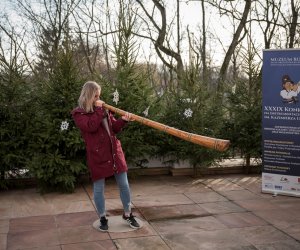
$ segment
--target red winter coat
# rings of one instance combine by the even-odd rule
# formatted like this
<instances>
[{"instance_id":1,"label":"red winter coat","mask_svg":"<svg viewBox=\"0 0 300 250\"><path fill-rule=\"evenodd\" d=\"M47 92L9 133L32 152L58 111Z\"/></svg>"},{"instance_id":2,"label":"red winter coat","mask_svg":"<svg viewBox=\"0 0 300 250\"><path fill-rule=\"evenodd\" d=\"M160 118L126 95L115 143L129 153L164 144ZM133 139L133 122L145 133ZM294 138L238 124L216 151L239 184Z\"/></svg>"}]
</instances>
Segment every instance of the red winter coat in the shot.
<instances>
[{"instance_id":1,"label":"red winter coat","mask_svg":"<svg viewBox=\"0 0 300 250\"><path fill-rule=\"evenodd\" d=\"M80 130L85 143L87 156L87 161L93 181L111 176L115 173L126 172L128 169L122 149L120 141L114 135L121 131L124 126L127 122L120 118L117 120L110 111L107 116L109 131L110 129L110 136L108 133L102 122L103 118L106 113L104 109L100 107L96 107L94 112L87 113L82 108L75 108L71 113L76 125Z\"/></svg>"}]
</instances>

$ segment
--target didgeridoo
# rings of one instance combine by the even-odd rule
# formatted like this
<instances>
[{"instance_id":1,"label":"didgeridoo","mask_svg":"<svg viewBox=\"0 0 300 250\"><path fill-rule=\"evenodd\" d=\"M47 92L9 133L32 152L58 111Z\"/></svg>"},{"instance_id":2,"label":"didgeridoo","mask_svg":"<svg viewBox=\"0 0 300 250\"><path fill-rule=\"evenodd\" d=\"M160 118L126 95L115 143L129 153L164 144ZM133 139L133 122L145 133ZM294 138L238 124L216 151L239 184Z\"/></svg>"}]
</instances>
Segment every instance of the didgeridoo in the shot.
<instances>
[{"instance_id":1,"label":"didgeridoo","mask_svg":"<svg viewBox=\"0 0 300 250\"><path fill-rule=\"evenodd\" d=\"M151 120L131 113L132 117L135 121L140 122L140 123L156 129L167 133L182 139L202 146L220 151L224 151L227 150L230 144L230 141L228 140L219 139L200 135L195 134L183 131ZM104 103L103 106L105 108L122 116L126 114L128 112Z\"/></svg>"}]
</instances>

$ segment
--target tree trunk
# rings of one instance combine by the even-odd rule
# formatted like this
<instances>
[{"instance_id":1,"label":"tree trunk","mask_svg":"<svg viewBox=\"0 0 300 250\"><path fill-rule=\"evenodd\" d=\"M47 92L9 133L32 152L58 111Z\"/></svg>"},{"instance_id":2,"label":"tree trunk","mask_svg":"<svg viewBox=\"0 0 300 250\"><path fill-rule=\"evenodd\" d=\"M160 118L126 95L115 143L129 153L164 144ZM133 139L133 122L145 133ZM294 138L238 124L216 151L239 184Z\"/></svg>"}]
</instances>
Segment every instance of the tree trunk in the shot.
<instances>
[{"instance_id":1,"label":"tree trunk","mask_svg":"<svg viewBox=\"0 0 300 250\"><path fill-rule=\"evenodd\" d=\"M291 0L292 17L292 21L290 25L290 29L289 44L289 48L293 48L294 46L294 42L296 34L296 30L298 23L297 25L298 15L299 7L297 10L295 6L294 0Z\"/></svg>"},{"instance_id":2,"label":"tree trunk","mask_svg":"<svg viewBox=\"0 0 300 250\"><path fill-rule=\"evenodd\" d=\"M201 58L203 70L202 72L203 76L203 82L207 82L207 72L206 55L206 28L205 11L204 0L201 0L202 18L202 41Z\"/></svg>"},{"instance_id":3,"label":"tree trunk","mask_svg":"<svg viewBox=\"0 0 300 250\"><path fill-rule=\"evenodd\" d=\"M226 53L223 63L221 67L220 74L220 79L218 87L219 90L221 87L221 82L226 79L227 70L229 66L230 61L236 47L238 45L239 39L240 36L242 31L245 27L247 20L248 15L250 11L251 3L253 1L249 0L245 0L245 5L242 17L237 29L234 35L231 43Z\"/></svg>"},{"instance_id":4,"label":"tree trunk","mask_svg":"<svg viewBox=\"0 0 300 250\"><path fill-rule=\"evenodd\" d=\"M245 161L246 159L246 163L244 167L244 172L245 174L249 174L251 165L250 164L251 157L250 154L246 154Z\"/></svg>"},{"instance_id":5,"label":"tree trunk","mask_svg":"<svg viewBox=\"0 0 300 250\"><path fill-rule=\"evenodd\" d=\"M158 36L154 43L155 49L157 53L157 54L162 61L169 69L174 70L177 74L178 80L180 80L182 75L183 75L184 69L183 62L180 53L177 52L168 47L165 46L164 43L166 39L167 27L166 14L166 10L159 0L152 0L155 6L159 11L161 15L161 25L158 24L154 19L147 11L144 6L143 1L137 0L137 1L143 9L146 14L158 32ZM163 56L162 53L175 59L177 64L176 67L166 61Z\"/></svg>"}]
</instances>

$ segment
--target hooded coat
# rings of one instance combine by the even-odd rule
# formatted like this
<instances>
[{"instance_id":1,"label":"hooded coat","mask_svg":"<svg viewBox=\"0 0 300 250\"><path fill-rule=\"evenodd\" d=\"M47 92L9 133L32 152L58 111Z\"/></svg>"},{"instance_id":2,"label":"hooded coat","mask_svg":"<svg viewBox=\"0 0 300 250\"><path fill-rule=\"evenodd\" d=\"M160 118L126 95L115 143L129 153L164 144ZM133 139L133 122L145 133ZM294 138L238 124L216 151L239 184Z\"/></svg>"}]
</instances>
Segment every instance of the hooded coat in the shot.
<instances>
[{"instance_id":1,"label":"hooded coat","mask_svg":"<svg viewBox=\"0 0 300 250\"><path fill-rule=\"evenodd\" d=\"M84 109L77 107L71 113L76 125L80 130L85 143L86 149L87 162L91 175L92 181L104 178L109 177L116 173L127 172L128 169L123 151L121 146L121 142L117 139L116 134L121 131L127 122L122 119L116 119L111 112L107 112L103 107L95 107L94 112L87 113ZM107 123L103 122L106 117L107 119Z\"/></svg>"}]
</instances>

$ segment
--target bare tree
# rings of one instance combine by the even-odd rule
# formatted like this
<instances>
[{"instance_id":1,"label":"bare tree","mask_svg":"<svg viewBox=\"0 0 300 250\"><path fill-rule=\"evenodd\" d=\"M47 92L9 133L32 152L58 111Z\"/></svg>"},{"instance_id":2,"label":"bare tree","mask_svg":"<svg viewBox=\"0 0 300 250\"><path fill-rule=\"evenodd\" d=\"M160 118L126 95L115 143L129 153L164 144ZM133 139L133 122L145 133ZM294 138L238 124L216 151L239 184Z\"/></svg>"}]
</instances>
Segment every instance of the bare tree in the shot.
<instances>
[{"instance_id":1,"label":"bare tree","mask_svg":"<svg viewBox=\"0 0 300 250\"><path fill-rule=\"evenodd\" d=\"M120 62L118 60L118 51L122 50L121 46L124 45L121 40L120 34L122 33L126 36L138 33L138 24L134 15L134 11L136 4L132 1L117 0L114 4L114 8L112 8L112 4L107 0L100 2L95 0L91 0L80 4L78 12L74 13L74 18L76 21L76 28L75 33L78 34L80 43L84 52L84 56L89 68L90 74L98 74L98 71L107 76L110 81L113 81L111 69L114 67L117 68ZM102 65L99 61L103 61Z\"/></svg>"},{"instance_id":2,"label":"bare tree","mask_svg":"<svg viewBox=\"0 0 300 250\"><path fill-rule=\"evenodd\" d=\"M18 33L6 18L5 20L5 24L0 23L0 34L3 33L0 37L0 45L1 51L0 58L1 62L7 65L8 61L7 62L5 47L5 43L9 44L10 50L11 51L7 54L11 54L11 52L14 52L14 55L9 55L10 58L14 58L14 63L17 64L21 63L26 71L29 71L34 72L33 62L34 58L33 60L28 53L25 36L27 35L26 31L21 32L23 33ZM18 61L20 60L24 61L22 62Z\"/></svg>"},{"instance_id":3,"label":"bare tree","mask_svg":"<svg viewBox=\"0 0 300 250\"><path fill-rule=\"evenodd\" d=\"M206 27L207 23L206 22L206 11L205 0L191 0L193 1L200 2L201 4L201 8L200 10L202 18L200 33L200 37L201 37L199 42L200 46L198 46L198 49L194 48L194 44L191 43L191 35L192 33L194 37L194 32L190 32L189 28L187 28L189 41L190 47L193 51L193 53L198 57L200 54L200 58L202 67L202 78L203 82L207 82L208 80L208 75L207 56L207 33L208 31ZM197 50L198 51L200 52L198 54ZM192 1L188 1L186 2L190 2Z\"/></svg>"},{"instance_id":4,"label":"bare tree","mask_svg":"<svg viewBox=\"0 0 300 250\"><path fill-rule=\"evenodd\" d=\"M293 48L297 42L299 38L297 30L299 27L298 19L300 8L300 2L298 1L290 0L289 2L280 0L267 0L265 1L255 1L254 8L255 6L254 16L251 20L256 22L260 28L263 34L264 40L264 47L267 49L271 48L273 44L277 47L284 47Z\"/></svg>"},{"instance_id":5,"label":"bare tree","mask_svg":"<svg viewBox=\"0 0 300 250\"><path fill-rule=\"evenodd\" d=\"M143 1L137 0L137 1L157 32L157 37L153 38L150 33L150 36L144 37L150 39L153 43L157 54L162 61L169 69L174 70L177 74L179 80L184 71L184 67L181 55L178 51L178 46L177 51L173 50L170 45L167 39L167 26L166 9L162 2L158 0L152 0L154 6L152 12L150 13L145 6ZM156 20L156 15L155 17L154 13L157 9L160 15L160 20ZM173 65L172 60L176 60L176 66ZM168 56L172 59L168 60L166 59L165 56ZM148 23L148 25L149 32L151 29ZM147 23L146 19L145 21L146 25Z\"/></svg>"},{"instance_id":6,"label":"bare tree","mask_svg":"<svg viewBox=\"0 0 300 250\"><path fill-rule=\"evenodd\" d=\"M55 61L59 47L70 38L70 18L72 13L81 1L82 0L69 0L65 1L61 0L53 0L36 2L37 6L32 4L32 2L28 0L17 0L19 11L24 17L30 21L31 26L29 31L31 36L35 38L36 45L39 52L40 62L39 68L47 71L51 71ZM40 5L40 9L36 7Z\"/></svg>"},{"instance_id":7,"label":"bare tree","mask_svg":"<svg viewBox=\"0 0 300 250\"><path fill-rule=\"evenodd\" d=\"M254 16L251 20L256 22L260 28L263 34L264 42L264 48L267 49L271 48L272 40L276 39L276 31L277 33L280 25L280 23L279 16L280 18L281 1L277 2L273 0L267 0L265 1L256 1L254 5L254 13L253 11Z\"/></svg>"},{"instance_id":8,"label":"bare tree","mask_svg":"<svg viewBox=\"0 0 300 250\"><path fill-rule=\"evenodd\" d=\"M72 13L76 27L74 31L77 36L78 41L80 44L80 51L82 52L83 60L85 61L88 70L91 75L95 74L97 69L96 68L99 61L101 57L100 52L100 47L102 43L101 39L101 35L99 31L99 25L101 22L101 18L102 14L99 9L104 7L102 4L97 4L96 0L91 0L93 1L88 1L84 2L78 6L77 10Z\"/></svg>"},{"instance_id":9,"label":"bare tree","mask_svg":"<svg viewBox=\"0 0 300 250\"><path fill-rule=\"evenodd\" d=\"M294 46L296 35L296 31L298 24L298 20L300 8L300 5L299 0L297 4L294 0L291 0L290 5L291 3L292 17L291 23L289 27L290 27L289 44L289 48L293 48Z\"/></svg>"},{"instance_id":10,"label":"bare tree","mask_svg":"<svg viewBox=\"0 0 300 250\"><path fill-rule=\"evenodd\" d=\"M202 43L201 58L203 70L203 80L206 81L207 79L207 72L206 55L206 45L207 41L206 32L206 23L205 8L205 4L204 0L201 0L201 4L202 22Z\"/></svg>"},{"instance_id":11,"label":"bare tree","mask_svg":"<svg viewBox=\"0 0 300 250\"><path fill-rule=\"evenodd\" d=\"M242 32L246 25L248 16L250 11L251 5L252 0L244 0L245 3L243 13L242 11L242 16L239 21L239 24L234 34L230 45L225 55L220 71L220 80L222 81L226 79L227 70L229 66L231 58L236 48L240 41L240 37ZM236 14L231 11L229 12L226 13L231 13ZM219 86L220 88L220 83Z\"/></svg>"},{"instance_id":12,"label":"bare tree","mask_svg":"<svg viewBox=\"0 0 300 250\"><path fill-rule=\"evenodd\" d=\"M177 6L177 53L180 54L180 0L177 0L176 4Z\"/></svg>"}]
</instances>

